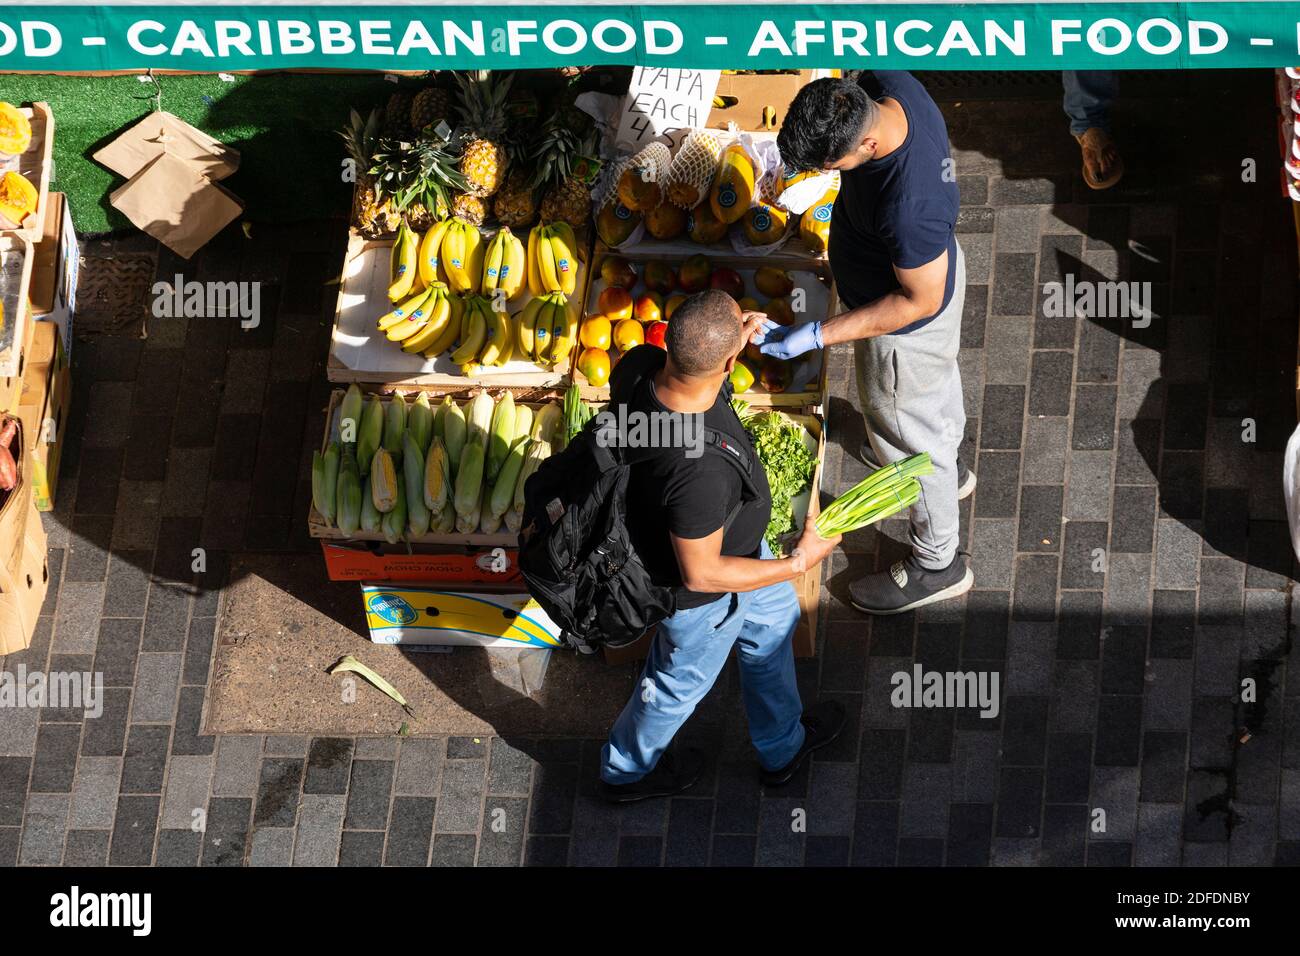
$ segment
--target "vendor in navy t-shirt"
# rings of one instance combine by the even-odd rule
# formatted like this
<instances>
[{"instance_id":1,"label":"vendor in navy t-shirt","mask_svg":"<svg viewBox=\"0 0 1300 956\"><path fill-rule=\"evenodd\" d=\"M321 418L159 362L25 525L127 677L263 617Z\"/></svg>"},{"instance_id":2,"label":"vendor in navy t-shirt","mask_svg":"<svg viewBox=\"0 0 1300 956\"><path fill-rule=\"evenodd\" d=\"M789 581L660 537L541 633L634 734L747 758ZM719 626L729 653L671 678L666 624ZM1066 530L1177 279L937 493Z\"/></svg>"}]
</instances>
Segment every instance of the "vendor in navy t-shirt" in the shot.
<instances>
[{"instance_id":1,"label":"vendor in navy t-shirt","mask_svg":"<svg viewBox=\"0 0 1300 956\"><path fill-rule=\"evenodd\" d=\"M957 361L965 281L964 259L954 233L960 197L943 115L920 83L907 72L867 71L857 79L822 79L805 86L789 107L777 141L787 170L840 170L842 184L831 217L829 261L845 311L828 319L786 327L768 323L755 339L765 354L785 359L839 343L854 343L858 387L868 439L861 454L872 469L928 451L935 473L921 479L921 497L911 511L912 555L889 569L851 583L853 605L870 614L894 614L962 594L973 585L973 575L957 549L959 534L958 500L974 491L975 477L956 458L966 423Z\"/></svg>"}]
</instances>

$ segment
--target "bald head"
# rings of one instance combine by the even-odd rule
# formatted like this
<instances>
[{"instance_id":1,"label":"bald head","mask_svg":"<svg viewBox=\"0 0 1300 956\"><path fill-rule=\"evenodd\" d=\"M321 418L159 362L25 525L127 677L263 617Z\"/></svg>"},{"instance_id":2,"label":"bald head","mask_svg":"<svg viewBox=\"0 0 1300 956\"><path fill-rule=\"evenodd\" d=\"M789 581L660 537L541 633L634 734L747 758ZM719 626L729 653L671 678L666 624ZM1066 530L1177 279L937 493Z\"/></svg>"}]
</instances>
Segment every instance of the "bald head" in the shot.
<instances>
[{"instance_id":1,"label":"bald head","mask_svg":"<svg viewBox=\"0 0 1300 956\"><path fill-rule=\"evenodd\" d=\"M740 307L730 296L720 290L707 290L689 297L676 308L669 322L665 342L670 359L677 370L687 376L707 376L721 373L729 360L737 356L742 347L741 334L742 324Z\"/></svg>"}]
</instances>

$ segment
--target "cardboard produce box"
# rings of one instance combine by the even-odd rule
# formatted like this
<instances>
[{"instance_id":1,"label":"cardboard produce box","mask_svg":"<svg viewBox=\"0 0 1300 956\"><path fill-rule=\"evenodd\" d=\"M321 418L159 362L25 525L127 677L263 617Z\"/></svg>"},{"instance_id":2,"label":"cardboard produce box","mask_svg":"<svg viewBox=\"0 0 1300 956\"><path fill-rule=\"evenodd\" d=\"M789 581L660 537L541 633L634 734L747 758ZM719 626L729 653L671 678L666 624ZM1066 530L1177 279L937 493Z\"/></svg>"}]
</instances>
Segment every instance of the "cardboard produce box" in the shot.
<instances>
[{"instance_id":1,"label":"cardboard produce box","mask_svg":"<svg viewBox=\"0 0 1300 956\"><path fill-rule=\"evenodd\" d=\"M26 459L26 428L18 418L18 428L9 448L17 467L18 481L14 488L7 492L0 490L0 568L12 569L17 566L29 516L32 506L30 484L27 476L29 469ZM5 416L0 414L0 425L4 422Z\"/></svg>"},{"instance_id":2,"label":"cardboard produce box","mask_svg":"<svg viewBox=\"0 0 1300 956\"><path fill-rule=\"evenodd\" d=\"M563 646L560 629L528 593L494 593L490 591L446 590L398 584L364 584L362 592L370 638L376 644L554 648Z\"/></svg>"},{"instance_id":3,"label":"cardboard produce box","mask_svg":"<svg viewBox=\"0 0 1300 956\"><path fill-rule=\"evenodd\" d=\"M64 432L70 407L71 373L58 328L51 322L36 322L33 329L31 350L28 355L24 377L22 395L18 411L28 443L27 457L28 479L36 508L40 511L53 510Z\"/></svg>"},{"instance_id":4,"label":"cardboard produce box","mask_svg":"<svg viewBox=\"0 0 1300 956\"><path fill-rule=\"evenodd\" d=\"M725 128L734 121L741 130L751 131L779 128L787 107L802 87L827 71L802 70L788 73L723 73L715 93L728 102L727 106L712 108L706 125L711 128ZM774 121L770 126L764 120L764 107L771 107Z\"/></svg>"},{"instance_id":5,"label":"cardboard produce box","mask_svg":"<svg viewBox=\"0 0 1300 956\"><path fill-rule=\"evenodd\" d=\"M506 585L519 585L522 580L518 567L518 551L514 548L441 547L377 542L321 540L321 545L329 579L336 581L369 581Z\"/></svg>"},{"instance_id":6,"label":"cardboard produce box","mask_svg":"<svg viewBox=\"0 0 1300 956\"><path fill-rule=\"evenodd\" d=\"M13 564L0 567L0 655L15 653L29 646L48 589L49 577L46 535L28 493L19 502L24 512L24 532Z\"/></svg>"},{"instance_id":7,"label":"cardboard produce box","mask_svg":"<svg viewBox=\"0 0 1300 956\"><path fill-rule=\"evenodd\" d=\"M59 326L64 352L70 354L71 348L72 317L75 312L77 283L79 276L79 247L68 204L63 193L51 193L42 236L33 248L33 265L29 295L29 299L35 318L41 321L51 321Z\"/></svg>"}]
</instances>

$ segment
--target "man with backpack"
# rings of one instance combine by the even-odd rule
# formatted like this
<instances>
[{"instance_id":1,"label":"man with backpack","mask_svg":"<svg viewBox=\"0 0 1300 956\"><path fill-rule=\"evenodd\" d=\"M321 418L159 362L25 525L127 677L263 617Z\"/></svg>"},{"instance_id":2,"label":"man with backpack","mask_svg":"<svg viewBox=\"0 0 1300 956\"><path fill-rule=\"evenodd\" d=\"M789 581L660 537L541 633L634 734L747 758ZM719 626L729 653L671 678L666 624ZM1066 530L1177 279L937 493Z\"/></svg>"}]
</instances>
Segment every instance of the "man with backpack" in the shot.
<instances>
[{"instance_id":1,"label":"man with backpack","mask_svg":"<svg viewBox=\"0 0 1300 956\"><path fill-rule=\"evenodd\" d=\"M655 583L670 588L675 599L672 614L659 622L643 671L602 752L602 792L612 802L627 802L678 793L696 783L705 762L697 750L666 754L670 742L712 686L736 647L750 733L768 786L786 783L814 750L831 742L844 724L843 707L828 701L804 711L797 688L791 638L801 612L791 581L827 556L839 540L818 537L810 517L791 557L775 559L763 540L772 505L765 474L744 429L731 406L728 378L753 328L730 297L717 290L695 294L678 307L668 327L665 350L648 344L629 351L613 370L609 411L622 421L679 419L672 434L710 436L715 450L681 446L638 451L628 475L626 524L634 550Z\"/></svg>"}]
</instances>

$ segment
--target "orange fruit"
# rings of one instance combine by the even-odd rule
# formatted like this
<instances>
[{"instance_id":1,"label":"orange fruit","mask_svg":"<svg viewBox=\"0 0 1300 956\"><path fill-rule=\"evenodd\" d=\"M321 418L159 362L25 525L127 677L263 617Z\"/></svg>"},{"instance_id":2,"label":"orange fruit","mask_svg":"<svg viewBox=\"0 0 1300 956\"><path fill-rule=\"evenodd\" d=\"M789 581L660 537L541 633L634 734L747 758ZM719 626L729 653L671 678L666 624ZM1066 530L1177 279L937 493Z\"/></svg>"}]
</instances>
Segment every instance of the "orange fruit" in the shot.
<instances>
[{"instance_id":1,"label":"orange fruit","mask_svg":"<svg viewBox=\"0 0 1300 956\"><path fill-rule=\"evenodd\" d=\"M630 292L625 288L614 286L603 289L598 298L598 309L612 322L617 322L631 317L633 309L633 301Z\"/></svg>"},{"instance_id":2,"label":"orange fruit","mask_svg":"<svg viewBox=\"0 0 1300 956\"><path fill-rule=\"evenodd\" d=\"M610 371L610 360L609 355L604 349L596 348L586 348L580 354L578 360L578 369L593 386L600 387L608 382Z\"/></svg>"},{"instance_id":3,"label":"orange fruit","mask_svg":"<svg viewBox=\"0 0 1300 956\"><path fill-rule=\"evenodd\" d=\"M612 327L609 319L602 315L589 316L580 329L580 341L584 348L604 350L610 348Z\"/></svg>"},{"instance_id":4,"label":"orange fruit","mask_svg":"<svg viewBox=\"0 0 1300 956\"><path fill-rule=\"evenodd\" d=\"M674 294L667 299L664 308L664 319L670 319L677 307L686 300L687 296L680 294Z\"/></svg>"},{"instance_id":5,"label":"orange fruit","mask_svg":"<svg viewBox=\"0 0 1300 956\"><path fill-rule=\"evenodd\" d=\"M618 322L613 331L613 340L616 347L621 351L626 351L644 343L645 339L643 326L634 319L629 318Z\"/></svg>"}]
</instances>

